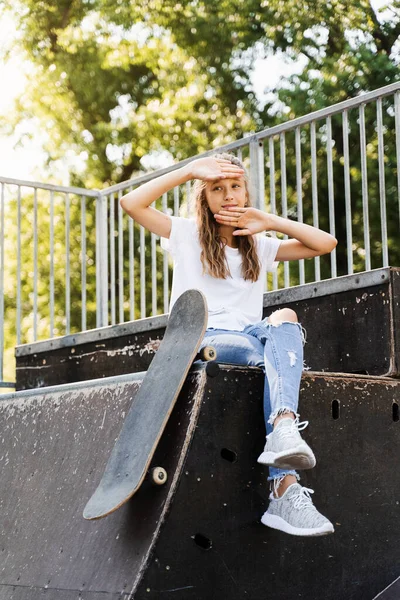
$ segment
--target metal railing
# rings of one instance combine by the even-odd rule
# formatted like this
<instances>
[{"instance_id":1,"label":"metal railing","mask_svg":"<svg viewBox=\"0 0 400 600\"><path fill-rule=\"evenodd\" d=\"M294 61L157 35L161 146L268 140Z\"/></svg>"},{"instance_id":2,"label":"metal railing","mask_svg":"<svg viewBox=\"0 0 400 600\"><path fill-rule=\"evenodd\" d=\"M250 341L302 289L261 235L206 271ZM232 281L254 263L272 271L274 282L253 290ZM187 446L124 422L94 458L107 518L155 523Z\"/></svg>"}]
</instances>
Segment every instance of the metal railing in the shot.
<instances>
[{"instance_id":1,"label":"metal railing","mask_svg":"<svg viewBox=\"0 0 400 600\"><path fill-rule=\"evenodd\" d=\"M119 201L123 194L147 181L184 165L190 158L175 165L99 191L43 184L1 177L0 234L0 387L4 387L4 357L16 345L167 312L171 273L168 256L161 248L159 237L148 232L123 213ZM249 170L254 204L257 208L314 225L330 232L339 239L339 246L330 255L307 261L285 262L276 273L268 274L266 289L276 289L383 267L400 262L400 253L394 241L400 236L400 83L396 83L249 136L217 149L237 153ZM190 192L192 186L188 183L167 193L153 204L171 215L191 216L192 210ZM198 156L210 156L215 149Z\"/></svg>"}]
</instances>

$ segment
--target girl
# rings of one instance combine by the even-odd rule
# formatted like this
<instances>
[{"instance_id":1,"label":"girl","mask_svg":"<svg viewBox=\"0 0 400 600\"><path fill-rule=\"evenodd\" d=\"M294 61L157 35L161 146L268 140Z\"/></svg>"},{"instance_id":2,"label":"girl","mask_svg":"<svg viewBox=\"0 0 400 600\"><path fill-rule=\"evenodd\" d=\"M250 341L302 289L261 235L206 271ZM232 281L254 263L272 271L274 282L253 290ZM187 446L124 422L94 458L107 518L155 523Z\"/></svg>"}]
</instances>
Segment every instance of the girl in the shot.
<instances>
[{"instance_id":1,"label":"girl","mask_svg":"<svg viewBox=\"0 0 400 600\"><path fill-rule=\"evenodd\" d=\"M299 390L303 363L303 334L295 312L290 309L278 310L262 321L263 290L266 272L274 267L274 261L306 259L331 252L338 242L333 236L314 227L269 214L251 207L247 177L242 163L232 154L217 154L212 157L193 160L183 167L152 180L121 198L121 207L137 222L162 238L162 246L173 255L174 265L171 304L187 289L194 288L201 290L207 298L209 313L208 326L204 343L216 347L219 362L263 367L265 373L264 410L267 434L266 445L257 462L270 466L271 495L269 505L261 520L263 524L296 535L311 536L333 533L333 525L314 508L310 495L314 491L300 486L296 469L308 469L315 465L314 454L299 432L307 426L307 422L300 423L297 411ZM196 180L193 188L197 220L169 216L149 206L162 194L192 179ZM291 239L281 240L260 234L266 231L274 231L289 235Z\"/></svg>"}]
</instances>

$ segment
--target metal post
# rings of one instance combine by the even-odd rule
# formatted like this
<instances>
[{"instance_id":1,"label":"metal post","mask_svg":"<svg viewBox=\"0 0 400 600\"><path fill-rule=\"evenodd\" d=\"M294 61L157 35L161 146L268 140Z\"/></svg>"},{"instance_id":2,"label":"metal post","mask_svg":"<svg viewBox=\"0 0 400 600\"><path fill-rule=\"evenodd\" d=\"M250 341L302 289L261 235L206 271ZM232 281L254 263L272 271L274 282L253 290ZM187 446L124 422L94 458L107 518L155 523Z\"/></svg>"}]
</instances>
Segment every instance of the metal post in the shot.
<instances>
[{"instance_id":1,"label":"metal post","mask_svg":"<svg viewBox=\"0 0 400 600\"><path fill-rule=\"evenodd\" d=\"M347 258L347 264L348 270L347 274L353 274L353 259L352 236L352 222L351 199L350 163L349 142L349 135L348 112L346 109L342 116L343 118L342 123L343 139L344 179L345 203L346 225Z\"/></svg>"},{"instance_id":2,"label":"metal post","mask_svg":"<svg viewBox=\"0 0 400 600\"><path fill-rule=\"evenodd\" d=\"M86 198L83 194L81 197L81 323L82 331L85 331L87 326L87 315L86 300L87 296L86 291L86 280L87 276L86 261L86 234L87 236L86 227Z\"/></svg>"},{"instance_id":3,"label":"metal post","mask_svg":"<svg viewBox=\"0 0 400 600\"><path fill-rule=\"evenodd\" d=\"M385 153L384 142L383 116L382 103L382 99L378 97L377 104L377 124L378 146L378 161L379 183L380 210L381 222L382 249L383 259L383 266L385 267L389 266L388 246L387 229L386 198L385 173L385 166L384 157Z\"/></svg>"},{"instance_id":4,"label":"metal post","mask_svg":"<svg viewBox=\"0 0 400 600\"><path fill-rule=\"evenodd\" d=\"M328 117L326 122L327 124L327 139L326 143L327 153L327 163L328 185L329 220L331 235L335 236L335 214L334 191L333 168L333 155L332 150L333 146L331 117ZM331 277L334 278L337 276L337 270L336 247L331 253Z\"/></svg>"},{"instance_id":5,"label":"metal post","mask_svg":"<svg viewBox=\"0 0 400 600\"><path fill-rule=\"evenodd\" d=\"M5 184L1 184L1 190L0 223L0 324L0 381L3 381L3 369L4 337L4 272L4 267L5 231L4 227L5 223L5 218L4 214L5 206Z\"/></svg>"},{"instance_id":6,"label":"metal post","mask_svg":"<svg viewBox=\"0 0 400 600\"><path fill-rule=\"evenodd\" d=\"M130 320L134 320L135 316L135 273L134 240L134 222L132 218L129 218L128 224L129 230L129 287L130 309ZM128 191L132 191L132 186Z\"/></svg>"},{"instance_id":7,"label":"metal post","mask_svg":"<svg viewBox=\"0 0 400 600\"><path fill-rule=\"evenodd\" d=\"M297 218L298 222L303 223L303 202L302 179L301 149L301 134L300 127L295 128L295 144L296 166L296 183L297 205ZM304 259L299 259L299 272L300 284L305 284L305 266Z\"/></svg>"},{"instance_id":8,"label":"metal post","mask_svg":"<svg viewBox=\"0 0 400 600\"><path fill-rule=\"evenodd\" d=\"M37 340L38 309L38 207L37 190L35 187L34 192L34 211L33 218L33 260L34 266L33 289L33 341Z\"/></svg>"},{"instance_id":9,"label":"metal post","mask_svg":"<svg viewBox=\"0 0 400 600\"><path fill-rule=\"evenodd\" d=\"M264 180L263 157L263 143L254 138L251 139L249 144L250 156L250 185L252 196L253 194L255 209L264 210Z\"/></svg>"},{"instance_id":10,"label":"metal post","mask_svg":"<svg viewBox=\"0 0 400 600\"><path fill-rule=\"evenodd\" d=\"M286 219L288 216L287 193L287 184L286 161L286 138L284 132L280 134L280 157L281 179L281 193L282 217ZM290 278L289 261L284 261L284 288L290 287ZM288 235L284 233L283 239L286 240L288 239Z\"/></svg>"},{"instance_id":11,"label":"metal post","mask_svg":"<svg viewBox=\"0 0 400 600\"><path fill-rule=\"evenodd\" d=\"M99 193L96 200L96 327L103 327L108 325L108 246L107 223L107 197Z\"/></svg>"},{"instance_id":12,"label":"metal post","mask_svg":"<svg viewBox=\"0 0 400 600\"><path fill-rule=\"evenodd\" d=\"M364 242L365 254L365 267L367 271L371 270L370 238L369 216L368 195L367 164L367 147L366 140L365 117L365 106L363 103L359 109L360 146L361 166L361 181L362 193L363 215Z\"/></svg>"},{"instance_id":13,"label":"metal post","mask_svg":"<svg viewBox=\"0 0 400 600\"><path fill-rule=\"evenodd\" d=\"M124 230L123 215L123 211L120 202L122 195L121 189L118 193L118 280L119 302L119 323L123 323L125 319L124 314L124 251L123 238Z\"/></svg>"},{"instance_id":14,"label":"metal post","mask_svg":"<svg viewBox=\"0 0 400 600\"><path fill-rule=\"evenodd\" d=\"M70 263L71 259L70 254L70 198L68 192L65 197L65 236L66 258L66 288L65 295L66 299L65 303L66 317L66 330L65 332L68 336L70 333L71 307L71 300L70 277Z\"/></svg>"},{"instance_id":15,"label":"metal post","mask_svg":"<svg viewBox=\"0 0 400 600\"><path fill-rule=\"evenodd\" d=\"M270 211L273 215L277 214L276 205L276 197L275 174L275 160L274 139L272 135L269 139L269 160L270 182ZM276 269L273 273L273 288L274 290L278 289L278 277Z\"/></svg>"}]
</instances>

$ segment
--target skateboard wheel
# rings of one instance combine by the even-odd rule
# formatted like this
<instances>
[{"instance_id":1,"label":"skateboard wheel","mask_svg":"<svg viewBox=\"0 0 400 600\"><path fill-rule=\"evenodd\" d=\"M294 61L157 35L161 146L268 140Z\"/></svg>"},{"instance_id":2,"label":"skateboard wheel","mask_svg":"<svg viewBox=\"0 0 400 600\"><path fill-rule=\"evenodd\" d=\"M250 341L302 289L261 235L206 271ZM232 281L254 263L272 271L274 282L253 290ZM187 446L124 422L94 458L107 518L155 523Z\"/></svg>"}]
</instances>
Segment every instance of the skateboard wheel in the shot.
<instances>
[{"instance_id":1,"label":"skateboard wheel","mask_svg":"<svg viewBox=\"0 0 400 600\"><path fill-rule=\"evenodd\" d=\"M206 346L201 349L199 353L201 360L206 361L211 361L216 359L217 358L217 354L215 348L211 346Z\"/></svg>"},{"instance_id":2,"label":"skateboard wheel","mask_svg":"<svg viewBox=\"0 0 400 600\"><path fill-rule=\"evenodd\" d=\"M154 484L158 485L162 485L166 483L167 479L167 473L165 469L161 467L156 467L151 470L151 480Z\"/></svg>"}]
</instances>

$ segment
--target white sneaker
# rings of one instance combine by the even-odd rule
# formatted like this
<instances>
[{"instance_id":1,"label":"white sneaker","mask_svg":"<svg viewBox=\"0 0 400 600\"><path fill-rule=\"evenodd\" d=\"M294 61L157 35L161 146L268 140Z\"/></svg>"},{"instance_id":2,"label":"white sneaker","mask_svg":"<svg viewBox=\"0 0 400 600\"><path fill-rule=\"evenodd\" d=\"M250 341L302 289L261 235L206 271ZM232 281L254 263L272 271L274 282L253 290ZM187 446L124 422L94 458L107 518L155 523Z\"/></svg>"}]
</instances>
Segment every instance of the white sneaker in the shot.
<instances>
[{"instance_id":1,"label":"white sneaker","mask_svg":"<svg viewBox=\"0 0 400 600\"><path fill-rule=\"evenodd\" d=\"M281 420L270 434L266 438L266 442L264 450L259 457L257 462L263 464L282 469L286 469L303 470L313 468L317 462L311 449L308 445L302 438L299 432L309 425L307 421L299 423L298 417L294 420L288 417Z\"/></svg>"},{"instance_id":2,"label":"white sneaker","mask_svg":"<svg viewBox=\"0 0 400 600\"><path fill-rule=\"evenodd\" d=\"M261 522L265 525L270 527L293 535L302 536L317 536L329 534L334 532L333 524L316 509L312 502L310 494L313 493L313 490L303 487L299 483L295 483L289 486L281 498L277 498L271 493L269 507L262 517Z\"/></svg>"}]
</instances>

